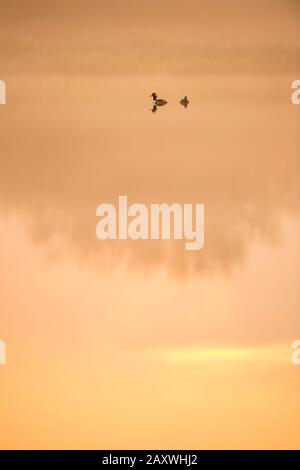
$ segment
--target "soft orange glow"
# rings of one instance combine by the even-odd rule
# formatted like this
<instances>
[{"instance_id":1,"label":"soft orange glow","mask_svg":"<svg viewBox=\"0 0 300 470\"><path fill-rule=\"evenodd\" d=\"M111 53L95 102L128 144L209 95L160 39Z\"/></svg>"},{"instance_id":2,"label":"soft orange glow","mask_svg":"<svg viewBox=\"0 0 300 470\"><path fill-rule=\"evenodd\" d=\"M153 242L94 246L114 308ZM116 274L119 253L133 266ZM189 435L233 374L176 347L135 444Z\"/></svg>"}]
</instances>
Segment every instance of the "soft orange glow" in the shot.
<instances>
[{"instance_id":1,"label":"soft orange glow","mask_svg":"<svg viewBox=\"0 0 300 470\"><path fill-rule=\"evenodd\" d=\"M300 368L291 363L291 343L300 337L300 224L299 107L291 103L291 82L300 78L299 49L300 3L291 0L219 1L140 0L42 1L27 0L14 9L9 1L0 2L0 76L7 84L7 104L0 107L0 338L6 345L7 365L0 365L0 449L197 449L300 448ZM205 245L202 251L187 252L180 241L131 240L101 241L96 238L96 207L103 202L115 204L119 195L126 194L132 203L205 203ZM168 105L153 115L149 94L155 91L168 100ZM191 104L185 110L178 102L187 93Z\"/></svg>"},{"instance_id":2,"label":"soft orange glow","mask_svg":"<svg viewBox=\"0 0 300 470\"><path fill-rule=\"evenodd\" d=\"M221 362L226 361L233 361L231 362L242 361L243 363L252 362L281 362L286 364L290 363L291 352L290 349L278 348L206 348L198 349L172 349L156 353L163 359L168 362L185 363L217 361Z\"/></svg>"}]
</instances>

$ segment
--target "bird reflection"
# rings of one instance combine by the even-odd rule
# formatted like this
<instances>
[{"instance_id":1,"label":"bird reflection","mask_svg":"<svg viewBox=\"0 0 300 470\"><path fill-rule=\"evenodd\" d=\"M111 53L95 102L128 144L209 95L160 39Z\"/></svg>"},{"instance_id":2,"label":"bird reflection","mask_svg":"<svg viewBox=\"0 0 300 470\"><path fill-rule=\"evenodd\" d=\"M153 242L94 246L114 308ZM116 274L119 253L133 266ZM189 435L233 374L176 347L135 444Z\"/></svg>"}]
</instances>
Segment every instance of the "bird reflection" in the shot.
<instances>
[{"instance_id":1,"label":"bird reflection","mask_svg":"<svg viewBox=\"0 0 300 470\"><path fill-rule=\"evenodd\" d=\"M151 111L154 113L156 112L158 107L160 107L165 106L168 102L166 100L159 98L158 97L156 93L153 93L150 95L153 99L153 106Z\"/></svg>"}]
</instances>

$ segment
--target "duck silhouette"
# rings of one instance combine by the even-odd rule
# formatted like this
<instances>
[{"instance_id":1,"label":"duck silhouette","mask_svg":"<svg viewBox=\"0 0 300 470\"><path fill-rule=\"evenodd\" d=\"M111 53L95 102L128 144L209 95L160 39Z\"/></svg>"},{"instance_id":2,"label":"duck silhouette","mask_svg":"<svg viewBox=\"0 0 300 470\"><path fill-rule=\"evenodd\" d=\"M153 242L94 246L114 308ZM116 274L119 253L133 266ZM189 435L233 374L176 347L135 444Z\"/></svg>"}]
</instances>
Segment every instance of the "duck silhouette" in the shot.
<instances>
[{"instance_id":1,"label":"duck silhouette","mask_svg":"<svg viewBox=\"0 0 300 470\"><path fill-rule=\"evenodd\" d=\"M185 97L180 100L180 103L183 107L184 105L185 110L187 108L189 104L189 101L186 95Z\"/></svg>"},{"instance_id":2,"label":"duck silhouette","mask_svg":"<svg viewBox=\"0 0 300 470\"><path fill-rule=\"evenodd\" d=\"M155 93L153 93L149 96L152 96L153 100L153 107L162 106L166 105L168 102L166 100L158 98L157 94Z\"/></svg>"}]
</instances>

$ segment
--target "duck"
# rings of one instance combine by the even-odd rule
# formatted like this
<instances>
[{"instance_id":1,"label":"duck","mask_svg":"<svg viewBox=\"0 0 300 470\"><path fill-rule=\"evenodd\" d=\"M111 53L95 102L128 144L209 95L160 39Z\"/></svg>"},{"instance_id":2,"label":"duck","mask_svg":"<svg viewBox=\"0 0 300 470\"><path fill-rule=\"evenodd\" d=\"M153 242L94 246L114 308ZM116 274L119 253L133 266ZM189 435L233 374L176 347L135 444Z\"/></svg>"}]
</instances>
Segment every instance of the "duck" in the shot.
<instances>
[{"instance_id":1,"label":"duck","mask_svg":"<svg viewBox=\"0 0 300 470\"><path fill-rule=\"evenodd\" d=\"M189 104L189 100L188 100L187 96L183 96L185 97L181 99L180 102L181 105L185 107L183 108L187 108Z\"/></svg>"},{"instance_id":2,"label":"duck","mask_svg":"<svg viewBox=\"0 0 300 470\"><path fill-rule=\"evenodd\" d=\"M152 96L154 105L157 106L163 106L167 104L168 103L167 101L163 99L159 99L156 93L153 93L149 96Z\"/></svg>"}]
</instances>

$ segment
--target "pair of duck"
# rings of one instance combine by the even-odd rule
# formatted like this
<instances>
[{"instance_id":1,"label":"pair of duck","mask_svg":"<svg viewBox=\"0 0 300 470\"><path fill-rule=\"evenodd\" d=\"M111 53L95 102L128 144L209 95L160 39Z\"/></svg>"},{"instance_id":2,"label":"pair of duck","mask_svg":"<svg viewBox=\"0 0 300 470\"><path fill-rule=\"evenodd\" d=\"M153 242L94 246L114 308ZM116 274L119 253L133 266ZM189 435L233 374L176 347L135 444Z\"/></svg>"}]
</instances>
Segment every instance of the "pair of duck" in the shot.
<instances>
[{"instance_id":1,"label":"pair of duck","mask_svg":"<svg viewBox=\"0 0 300 470\"><path fill-rule=\"evenodd\" d=\"M158 98L157 94L155 93L153 93L150 95L153 99L153 105L152 112L156 112L157 111L157 107L160 107L166 105L168 102L166 100ZM185 97L181 99L179 103L186 108L188 107L189 101L186 95Z\"/></svg>"}]
</instances>

